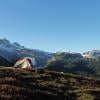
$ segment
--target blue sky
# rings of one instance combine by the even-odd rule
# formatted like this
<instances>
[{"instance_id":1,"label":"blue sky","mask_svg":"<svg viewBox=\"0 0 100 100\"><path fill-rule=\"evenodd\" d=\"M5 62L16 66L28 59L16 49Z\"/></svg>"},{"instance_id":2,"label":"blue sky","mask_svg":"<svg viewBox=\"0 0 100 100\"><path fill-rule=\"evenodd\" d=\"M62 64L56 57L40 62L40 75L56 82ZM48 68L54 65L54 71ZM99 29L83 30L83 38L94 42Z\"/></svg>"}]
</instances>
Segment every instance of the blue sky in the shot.
<instances>
[{"instance_id":1,"label":"blue sky","mask_svg":"<svg viewBox=\"0 0 100 100\"><path fill-rule=\"evenodd\" d=\"M82 52L95 49L100 49L100 0L0 0L0 38L6 38L8 39L12 42L18 42L23 45L30 48L36 49L40 49L46 51L52 52L61 51L67 51Z\"/></svg>"}]
</instances>

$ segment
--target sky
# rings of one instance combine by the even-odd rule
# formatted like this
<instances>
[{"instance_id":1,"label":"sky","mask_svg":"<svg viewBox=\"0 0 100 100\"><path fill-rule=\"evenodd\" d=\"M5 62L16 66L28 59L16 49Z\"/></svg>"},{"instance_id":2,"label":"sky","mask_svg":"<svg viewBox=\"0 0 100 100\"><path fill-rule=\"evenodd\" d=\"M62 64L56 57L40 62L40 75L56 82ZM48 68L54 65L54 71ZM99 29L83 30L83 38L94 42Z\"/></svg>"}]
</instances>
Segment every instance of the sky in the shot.
<instances>
[{"instance_id":1,"label":"sky","mask_svg":"<svg viewBox=\"0 0 100 100\"><path fill-rule=\"evenodd\" d=\"M29 48L38 49L50 52L63 51L79 52L83 52L96 49L100 49L100 0L0 0L0 38L6 38L12 42L17 42Z\"/></svg>"}]
</instances>

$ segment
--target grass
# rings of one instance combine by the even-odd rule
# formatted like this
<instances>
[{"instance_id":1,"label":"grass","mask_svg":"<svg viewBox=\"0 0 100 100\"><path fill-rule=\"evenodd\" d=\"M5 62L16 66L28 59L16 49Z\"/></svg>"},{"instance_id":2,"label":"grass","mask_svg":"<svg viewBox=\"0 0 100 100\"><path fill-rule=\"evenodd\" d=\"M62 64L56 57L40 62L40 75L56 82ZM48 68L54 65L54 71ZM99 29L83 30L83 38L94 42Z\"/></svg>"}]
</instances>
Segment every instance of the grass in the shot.
<instances>
[{"instance_id":1,"label":"grass","mask_svg":"<svg viewBox=\"0 0 100 100\"><path fill-rule=\"evenodd\" d=\"M4 67L0 67L0 100L33 100L34 97L34 100L56 100L54 99L61 100L100 100L100 81L98 80L93 79L88 77L86 78L79 76L71 74L63 74L56 72L47 71L42 69L43 70L37 70L37 74L35 70L23 69L17 69L10 67L11 68Z\"/></svg>"}]
</instances>

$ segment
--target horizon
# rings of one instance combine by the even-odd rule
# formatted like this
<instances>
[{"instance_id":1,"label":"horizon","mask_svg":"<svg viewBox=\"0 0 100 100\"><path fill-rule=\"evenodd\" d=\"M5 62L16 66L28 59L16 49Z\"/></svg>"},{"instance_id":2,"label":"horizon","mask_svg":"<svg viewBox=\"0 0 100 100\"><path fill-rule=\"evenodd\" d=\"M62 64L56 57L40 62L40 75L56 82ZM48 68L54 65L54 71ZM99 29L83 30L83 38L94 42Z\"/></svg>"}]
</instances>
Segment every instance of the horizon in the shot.
<instances>
[{"instance_id":1,"label":"horizon","mask_svg":"<svg viewBox=\"0 0 100 100\"><path fill-rule=\"evenodd\" d=\"M54 52L51 52L39 49L34 48L30 48L19 43L20 42L14 41L12 42L6 38L0 38L2 40L6 40L10 42L12 44L17 43L21 46L25 48L36 50L38 50L46 52L51 53L64 52L74 53L78 53L82 54L86 52L92 51L96 51L94 50L98 51L96 50L100 51L100 49L86 50L88 51L80 52L72 51L68 50L64 51L60 51L58 50Z\"/></svg>"},{"instance_id":2,"label":"horizon","mask_svg":"<svg viewBox=\"0 0 100 100\"><path fill-rule=\"evenodd\" d=\"M37 0L17 0L13 1L13 0L8 1L4 0L1 0L0 3L0 38L4 38L8 39L11 43L16 42L28 48L37 49L49 52L51 52L66 51L84 53L83 52L94 50L100 50L100 46L99 45L100 41L99 36L100 38L100 28L99 30L100 22L100 0L83 0L85 1L77 0L72 0L68 1L64 0Z\"/></svg>"}]
</instances>

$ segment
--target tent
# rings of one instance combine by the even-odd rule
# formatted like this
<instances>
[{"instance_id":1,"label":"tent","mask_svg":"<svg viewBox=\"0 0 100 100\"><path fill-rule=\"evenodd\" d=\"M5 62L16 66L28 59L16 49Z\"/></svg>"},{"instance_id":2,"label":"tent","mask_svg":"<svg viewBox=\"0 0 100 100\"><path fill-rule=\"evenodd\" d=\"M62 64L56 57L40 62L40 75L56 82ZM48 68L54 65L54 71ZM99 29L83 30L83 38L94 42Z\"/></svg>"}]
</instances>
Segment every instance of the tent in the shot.
<instances>
[{"instance_id":1,"label":"tent","mask_svg":"<svg viewBox=\"0 0 100 100\"><path fill-rule=\"evenodd\" d=\"M25 57L20 59L15 63L14 67L17 68L31 68L35 66L35 58Z\"/></svg>"}]
</instances>

